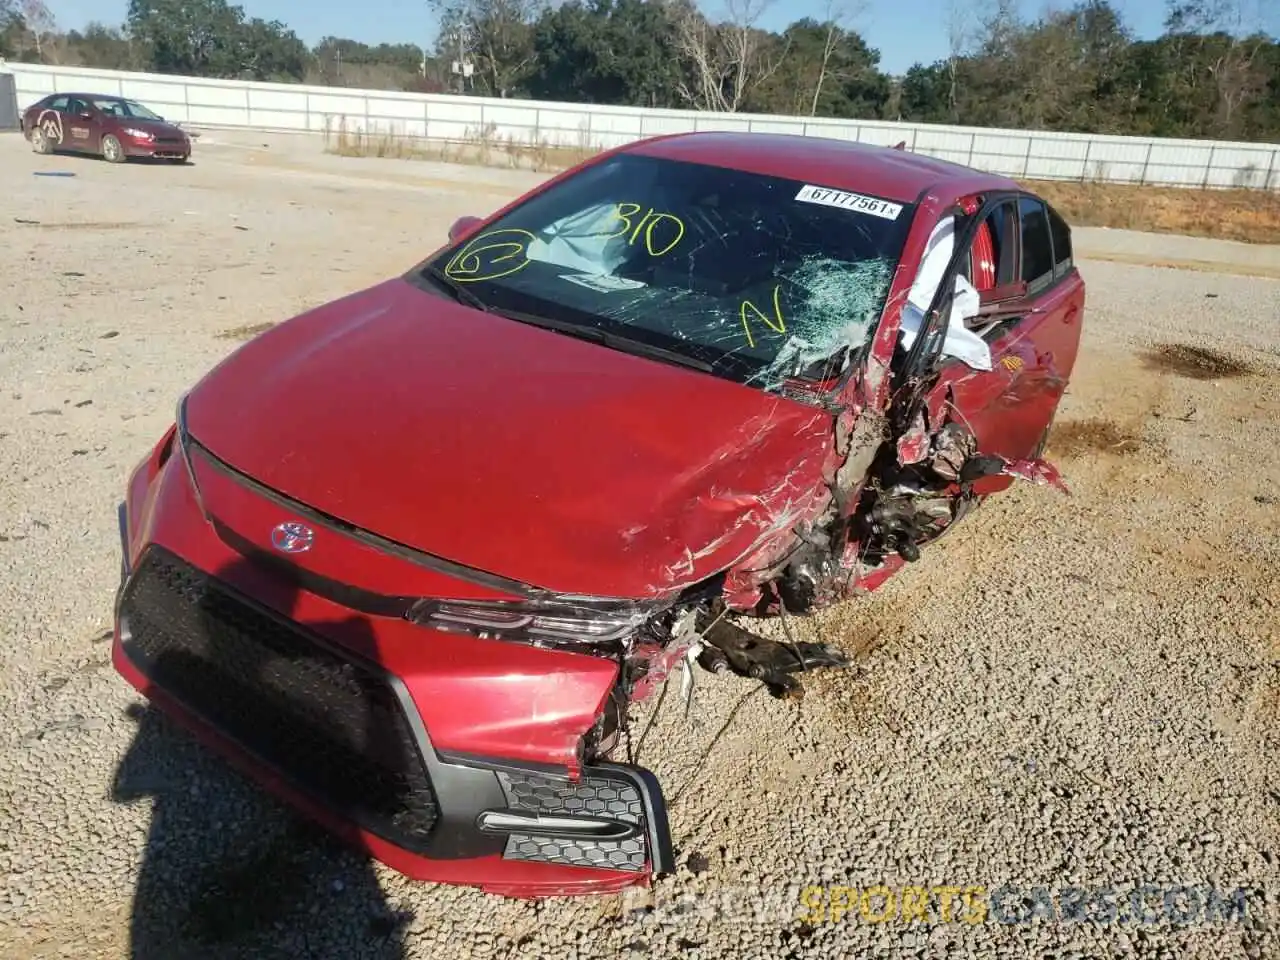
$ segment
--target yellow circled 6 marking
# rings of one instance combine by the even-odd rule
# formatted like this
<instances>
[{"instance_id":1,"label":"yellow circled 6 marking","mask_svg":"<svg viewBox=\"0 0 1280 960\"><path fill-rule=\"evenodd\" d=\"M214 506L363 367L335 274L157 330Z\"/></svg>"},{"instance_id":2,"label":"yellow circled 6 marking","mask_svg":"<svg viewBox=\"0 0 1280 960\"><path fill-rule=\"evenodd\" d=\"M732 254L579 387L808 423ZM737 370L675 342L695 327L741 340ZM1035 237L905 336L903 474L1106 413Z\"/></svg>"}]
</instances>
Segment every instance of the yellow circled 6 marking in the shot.
<instances>
[{"instance_id":1,"label":"yellow circled 6 marking","mask_svg":"<svg viewBox=\"0 0 1280 960\"><path fill-rule=\"evenodd\" d=\"M492 280L512 275L528 265L527 247L536 237L531 232L517 228L503 228L483 233L469 241L447 264L444 271L450 278L460 282L475 282ZM514 259L514 264L506 265Z\"/></svg>"}]
</instances>

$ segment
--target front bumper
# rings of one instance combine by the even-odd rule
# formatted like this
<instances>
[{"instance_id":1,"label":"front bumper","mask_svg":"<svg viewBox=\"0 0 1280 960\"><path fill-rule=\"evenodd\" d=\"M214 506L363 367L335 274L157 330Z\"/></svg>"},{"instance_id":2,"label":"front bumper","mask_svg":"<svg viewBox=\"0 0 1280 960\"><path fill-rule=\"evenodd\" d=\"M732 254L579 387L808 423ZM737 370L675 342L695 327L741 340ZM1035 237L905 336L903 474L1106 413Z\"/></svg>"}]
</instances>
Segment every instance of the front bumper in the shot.
<instances>
[{"instance_id":1,"label":"front bumper","mask_svg":"<svg viewBox=\"0 0 1280 960\"><path fill-rule=\"evenodd\" d=\"M380 645L367 616L352 613L337 624L301 623L222 576L222 566L203 557L197 565L185 536L184 556L164 542L165 510L156 508L153 486L185 481L176 457L155 477L142 467L131 482L131 503L120 510L123 563L116 608L113 664L132 686L243 772L340 836L412 879L473 885L511 897L613 892L675 869L662 792L652 773L633 766L605 763L585 765L572 772L562 763L479 754L455 742L441 750L425 724L421 696L377 654ZM467 691L462 689L453 709L466 709ZM351 643L352 631L365 631L364 642ZM434 691L448 697L446 678ZM438 638L424 629L423 644ZM562 678L549 676L548 691ZM208 524L200 524L220 546Z\"/></svg>"},{"instance_id":2,"label":"front bumper","mask_svg":"<svg viewBox=\"0 0 1280 960\"><path fill-rule=\"evenodd\" d=\"M143 140L126 136L121 136L120 141L126 156L133 158L143 158L184 160L189 159L192 152L191 143L175 140Z\"/></svg>"}]
</instances>

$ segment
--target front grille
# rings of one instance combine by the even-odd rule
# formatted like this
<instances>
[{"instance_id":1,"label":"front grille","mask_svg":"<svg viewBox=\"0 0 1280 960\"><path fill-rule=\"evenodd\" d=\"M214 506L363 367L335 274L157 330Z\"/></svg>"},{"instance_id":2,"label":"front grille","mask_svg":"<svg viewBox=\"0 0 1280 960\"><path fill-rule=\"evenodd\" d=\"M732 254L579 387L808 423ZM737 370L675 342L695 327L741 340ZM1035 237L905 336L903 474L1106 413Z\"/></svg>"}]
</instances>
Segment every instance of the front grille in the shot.
<instances>
[{"instance_id":1,"label":"front grille","mask_svg":"<svg viewBox=\"0 0 1280 960\"><path fill-rule=\"evenodd\" d=\"M313 799L383 838L413 852L423 852L438 815L435 797L418 745L397 696L378 671L341 654L328 643L258 605L161 548L152 546L127 586L120 605L124 649L149 679Z\"/></svg>"}]
</instances>

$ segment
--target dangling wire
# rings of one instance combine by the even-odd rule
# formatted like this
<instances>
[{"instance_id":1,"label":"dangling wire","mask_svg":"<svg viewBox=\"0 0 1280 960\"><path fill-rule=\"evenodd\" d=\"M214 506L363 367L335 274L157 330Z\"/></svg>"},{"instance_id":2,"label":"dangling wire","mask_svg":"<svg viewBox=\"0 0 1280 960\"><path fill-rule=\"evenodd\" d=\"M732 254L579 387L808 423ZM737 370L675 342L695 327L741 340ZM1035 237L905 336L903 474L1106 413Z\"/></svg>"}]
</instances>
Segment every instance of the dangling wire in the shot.
<instances>
[{"instance_id":1,"label":"dangling wire","mask_svg":"<svg viewBox=\"0 0 1280 960\"><path fill-rule=\"evenodd\" d=\"M761 684L755 686L740 698L730 712L724 723L713 737L711 741L701 754L697 766L677 791L668 805L673 807L686 790L697 778L701 772L707 758L718 742L727 731L741 708L749 699L765 689L765 685Z\"/></svg>"}]
</instances>

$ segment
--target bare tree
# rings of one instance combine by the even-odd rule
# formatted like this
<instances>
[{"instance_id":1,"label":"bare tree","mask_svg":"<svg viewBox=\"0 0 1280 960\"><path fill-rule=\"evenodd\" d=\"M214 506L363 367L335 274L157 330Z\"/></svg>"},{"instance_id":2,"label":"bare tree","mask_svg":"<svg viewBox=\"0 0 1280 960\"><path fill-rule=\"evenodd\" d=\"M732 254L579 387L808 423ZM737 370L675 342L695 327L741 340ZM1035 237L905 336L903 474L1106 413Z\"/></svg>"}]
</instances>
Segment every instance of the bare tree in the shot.
<instances>
[{"instance_id":1,"label":"bare tree","mask_svg":"<svg viewBox=\"0 0 1280 960\"><path fill-rule=\"evenodd\" d=\"M1206 69L1213 81L1217 104L1216 132L1225 136L1232 135L1241 108L1265 92L1268 80L1263 70L1254 68L1260 50L1271 43L1263 31L1266 20L1262 7L1244 0L1169 0L1165 27L1172 32L1197 35L1192 63ZM1211 34L1226 38L1225 44L1217 41Z\"/></svg>"},{"instance_id":2,"label":"bare tree","mask_svg":"<svg viewBox=\"0 0 1280 960\"><path fill-rule=\"evenodd\" d=\"M777 51L769 51L768 36L754 25L774 0L727 0L727 19L720 23L713 23L690 3L682 3L672 11L676 29L676 46L691 75L689 81L680 83L680 95L697 109L720 112L736 112L752 90L775 73L786 57L786 47Z\"/></svg>"},{"instance_id":3,"label":"bare tree","mask_svg":"<svg viewBox=\"0 0 1280 960\"><path fill-rule=\"evenodd\" d=\"M56 30L56 20L47 5L40 0L21 0L19 7L19 12L27 29L31 34L36 53L38 59L43 61L45 52L44 43L45 38Z\"/></svg>"},{"instance_id":4,"label":"bare tree","mask_svg":"<svg viewBox=\"0 0 1280 960\"><path fill-rule=\"evenodd\" d=\"M824 21L826 28L823 47L810 105L809 116L816 116L818 106L822 91L829 74L832 60L841 42L845 40L849 28L853 20L865 11L865 0L828 0L825 10Z\"/></svg>"},{"instance_id":5,"label":"bare tree","mask_svg":"<svg viewBox=\"0 0 1280 960\"><path fill-rule=\"evenodd\" d=\"M466 72L468 63L473 64L475 74L489 95L502 97L514 95L533 67L536 59L532 42L533 22L546 6L546 0L428 0L441 22L441 37L437 45L441 54L458 63L458 70Z\"/></svg>"},{"instance_id":6,"label":"bare tree","mask_svg":"<svg viewBox=\"0 0 1280 960\"><path fill-rule=\"evenodd\" d=\"M975 0L949 0L948 11L948 51L947 64L948 86L948 107L954 119L958 111L959 87L959 73L961 60L967 55L979 29L976 13L974 6Z\"/></svg>"}]
</instances>

